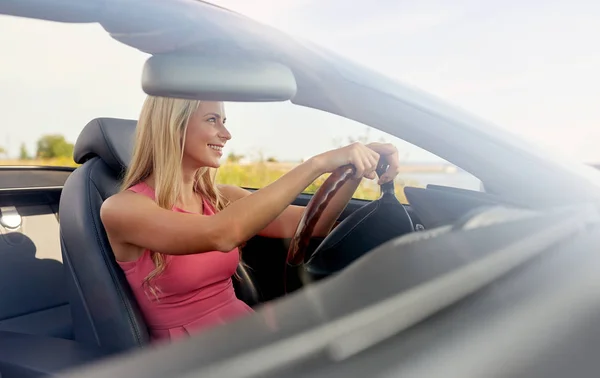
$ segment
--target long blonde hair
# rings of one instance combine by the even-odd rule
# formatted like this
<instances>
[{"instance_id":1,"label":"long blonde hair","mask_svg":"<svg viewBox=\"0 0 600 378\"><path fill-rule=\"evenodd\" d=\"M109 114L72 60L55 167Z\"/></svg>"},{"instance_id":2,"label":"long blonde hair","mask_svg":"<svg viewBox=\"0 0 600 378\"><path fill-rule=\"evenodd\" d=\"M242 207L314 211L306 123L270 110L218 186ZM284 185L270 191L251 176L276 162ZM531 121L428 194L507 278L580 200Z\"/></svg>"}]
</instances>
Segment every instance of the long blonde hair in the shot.
<instances>
[{"instance_id":1,"label":"long blonde hair","mask_svg":"<svg viewBox=\"0 0 600 378\"><path fill-rule=\"evenodd\" d=\"M165 209L171 210L180 196L183 181L181 167L183 155L183 147L189 120L200 104L200 101L148 96L144 102L136 129L132 160L123 178L121 190L126 190L153 175L154 181L155 200L158 206ZM199 168L194 175L194 189L218 212L228 205L228 201L220 193L214 181L216 169ZM162 253L151 251L151 258L156 268L148 274L143 283L156 297L158 288L148 284L166 269L166 259Z\"/></svg>"}]
</instances>

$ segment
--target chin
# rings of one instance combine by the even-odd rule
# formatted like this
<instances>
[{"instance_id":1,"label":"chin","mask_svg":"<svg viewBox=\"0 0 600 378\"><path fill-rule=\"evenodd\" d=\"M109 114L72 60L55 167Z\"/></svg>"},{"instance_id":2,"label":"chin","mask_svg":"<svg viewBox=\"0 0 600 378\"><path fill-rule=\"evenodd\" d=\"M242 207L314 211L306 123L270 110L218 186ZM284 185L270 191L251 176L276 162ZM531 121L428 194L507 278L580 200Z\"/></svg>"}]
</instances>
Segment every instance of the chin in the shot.
<instances>
[{"instance_id":1,"label":"chin","mask_svg":"<svg viewBox=\"0 0 600 378\"><path fill-rule=\"evenodd\" d=\"M221 166L221 162L219 161L204 161L201 165L202 167L215 168L215 169L220 167Z\"/></svg>"},{"instance_id":2,"label":"chin","mask_svg":"<svg viewBox=\"0 0 600 378\"><path fill-rule=\"evenodd\" d=\"M218 168L222 165L220 159L215 159L211 157L207 158L208 157L202 157L204 158L199 158L193 159L193 163L192 163L197 169L204 168Z\"/></svg>"}]
</instances>

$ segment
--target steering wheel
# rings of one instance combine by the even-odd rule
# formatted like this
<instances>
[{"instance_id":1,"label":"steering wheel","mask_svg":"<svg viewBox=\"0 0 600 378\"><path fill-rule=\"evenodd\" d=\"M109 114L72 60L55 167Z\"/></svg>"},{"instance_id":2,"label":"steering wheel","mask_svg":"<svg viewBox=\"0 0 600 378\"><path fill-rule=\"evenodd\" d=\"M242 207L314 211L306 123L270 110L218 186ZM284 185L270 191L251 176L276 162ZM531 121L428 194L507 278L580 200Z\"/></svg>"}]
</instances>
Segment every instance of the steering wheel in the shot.
<instances>
[{"instance_id":1,"label":"steering wheel","mask_svg":"<svg viewBox=\"0 0 600 378\"><path fill-rule=\"evenodd\" d=\"M304 265L304 279L311 281L320 279L330 275L342 269L377 246L400 235L414 231L414 226L405 208L397 199L395 195L393 181L381 185L381 197L355 211L330 232L324 240L310 256L305 256L315 227L328 204L338 191L355 173L355 168L351 165L346 165L336 169L317 191L307 205L288 249L287 264L291 266ZM386 172L388 165L384 158L380 158L376 172L380 178Z\"/></svg>"},{"instance_id":2,"label":"steering wheel","mask_svg":"<svg viewBox=\"0 0 600 378\"><path fill-rule=\"evenodd\" d=\"M355 167L352 165L346 165L340 167L333 172L315 193L309 202L298 225L289 247L287 258L288 265L296 266L304 262L307 248L309 244L312 233L324 210L340 188L355 174Z\"/></svg>"}]
</instances>

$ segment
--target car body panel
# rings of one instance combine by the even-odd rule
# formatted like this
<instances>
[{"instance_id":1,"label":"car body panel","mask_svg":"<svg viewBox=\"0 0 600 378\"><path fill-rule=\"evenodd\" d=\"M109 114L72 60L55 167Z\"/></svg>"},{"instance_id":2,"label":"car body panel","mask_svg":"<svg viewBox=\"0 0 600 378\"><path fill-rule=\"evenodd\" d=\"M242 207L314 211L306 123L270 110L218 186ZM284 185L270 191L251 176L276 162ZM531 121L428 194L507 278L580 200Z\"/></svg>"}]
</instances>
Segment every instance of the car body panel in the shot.
<instances>
[{"instance_id":1,"label":"car body panel","mask_svg":"<svg viewBox=\"0 0 600 378\"><path fill-rule=\"evenodd\" d=\"M0 13L62 22L83 23L98 22L113 39L147 53L202 53L208 49L236 59L259 58L279 61L293 70L299 88L293 104L333 113L389 133L425 149L481 178L487 193L506 203L539 211L536 219L526 219L512 227L503 224L481 231L480 239L467 241L450 232L454 226L445 225L425 233L409 235L394 241L332 278L298 290L284 297L280 286L267 294L273 301L262 305L252 316L167 347L134 351L71 373L70 377L129 377L221 375L245 377L272 374L355 374L380 376L402 372L415 376L427 371L429 376L467 376L514 375L528 370L528 377L545 371L557 375L556 358L544 365L543 352L551 351L553 357L562 356L563 366L575 367L583 359L587 369L595 364L588 352L577 356L557 353L561 347L573 350L585 345L585 352L597 350L598 340L581 336L582 323L597 321L597 251L598 238L594 204L572 218L562 219L548 209L567 204L600 202L600 172L538 151L527 143L482 120L418 90L396 82L315 45L290 36L235 13L198 0L98 0L83 2L76 0L11 0L0 3ZM435 271L438 262L452 262L447 267L461 269L473 262L464 256L498 247L497 252L540 247L533 236L550 230L555 238L544 259L532 260L486 287L474 288L473 296L468 296L395 333L387 329L389 338L375 339L375 343L346 357L327 347L343 326L350 343L354 329L343 322L350 318L360 322L388 299L406 298L402 280L423 273L408 288L439 284L444 272ZM0 363L2 378L52 373L109 356L71 341L58 324L28 329L37 335L6 333L0 349L17 353L5 353ZM16 176L7 169L0 172L0 197L8 201L34 202L16 208L27 209L46 198L44 221L32 230L31 240L44 239L50 231L51 245L58 240L52 199L60 195L60 185L43 184L57 178L45 179L35 170ZM285 241L268 242L257 239L253 247L256 264L269 250L280 257L263 266L262 273L284 260ZM65 301L61 299L42 307L28 306L20 315L46 318L46 310L61 309ZM518 345L526 345L537 365L523 363L523 357L511 351ZM274 288L279 278L273 274L262 283ZM353 199L343 216L365 202ZM311 195L300 195L294 203L305 204ZM3 176L22 183L12 186L3 182ZM499 373L499 369L513 362L513 370ZM368 329L358 327L365 340L370 338ZM565 285L553 292L552 282ZM378 317L379 326L387 324L385 317ZM48 271L44 270L38 278L42 283ZM570 315L580 322L568 323ZM21 330L21 321L11 329ZM573 231L560 238L563 230Z\"/></svg>"}]
</instances>

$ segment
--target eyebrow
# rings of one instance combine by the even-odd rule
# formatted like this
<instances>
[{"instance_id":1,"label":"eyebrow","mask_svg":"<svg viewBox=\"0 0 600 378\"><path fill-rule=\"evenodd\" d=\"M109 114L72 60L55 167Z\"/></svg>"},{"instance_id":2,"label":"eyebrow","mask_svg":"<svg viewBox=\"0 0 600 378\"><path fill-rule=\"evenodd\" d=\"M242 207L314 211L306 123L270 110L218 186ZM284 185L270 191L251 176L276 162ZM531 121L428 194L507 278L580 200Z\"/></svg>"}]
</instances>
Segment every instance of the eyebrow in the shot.
<instances>
[{"instance_id":1,"label":"eyebrow","mask_svg":"<svg viewBox=\"0 0 600 378\"><path fill-rule=\"evenodd\" d=\"M207 113L206 112L205 117L210 115L214 116L218 118L222 118L220 117L222 116L216 113Z\"/></svg>"}]
</instances>

